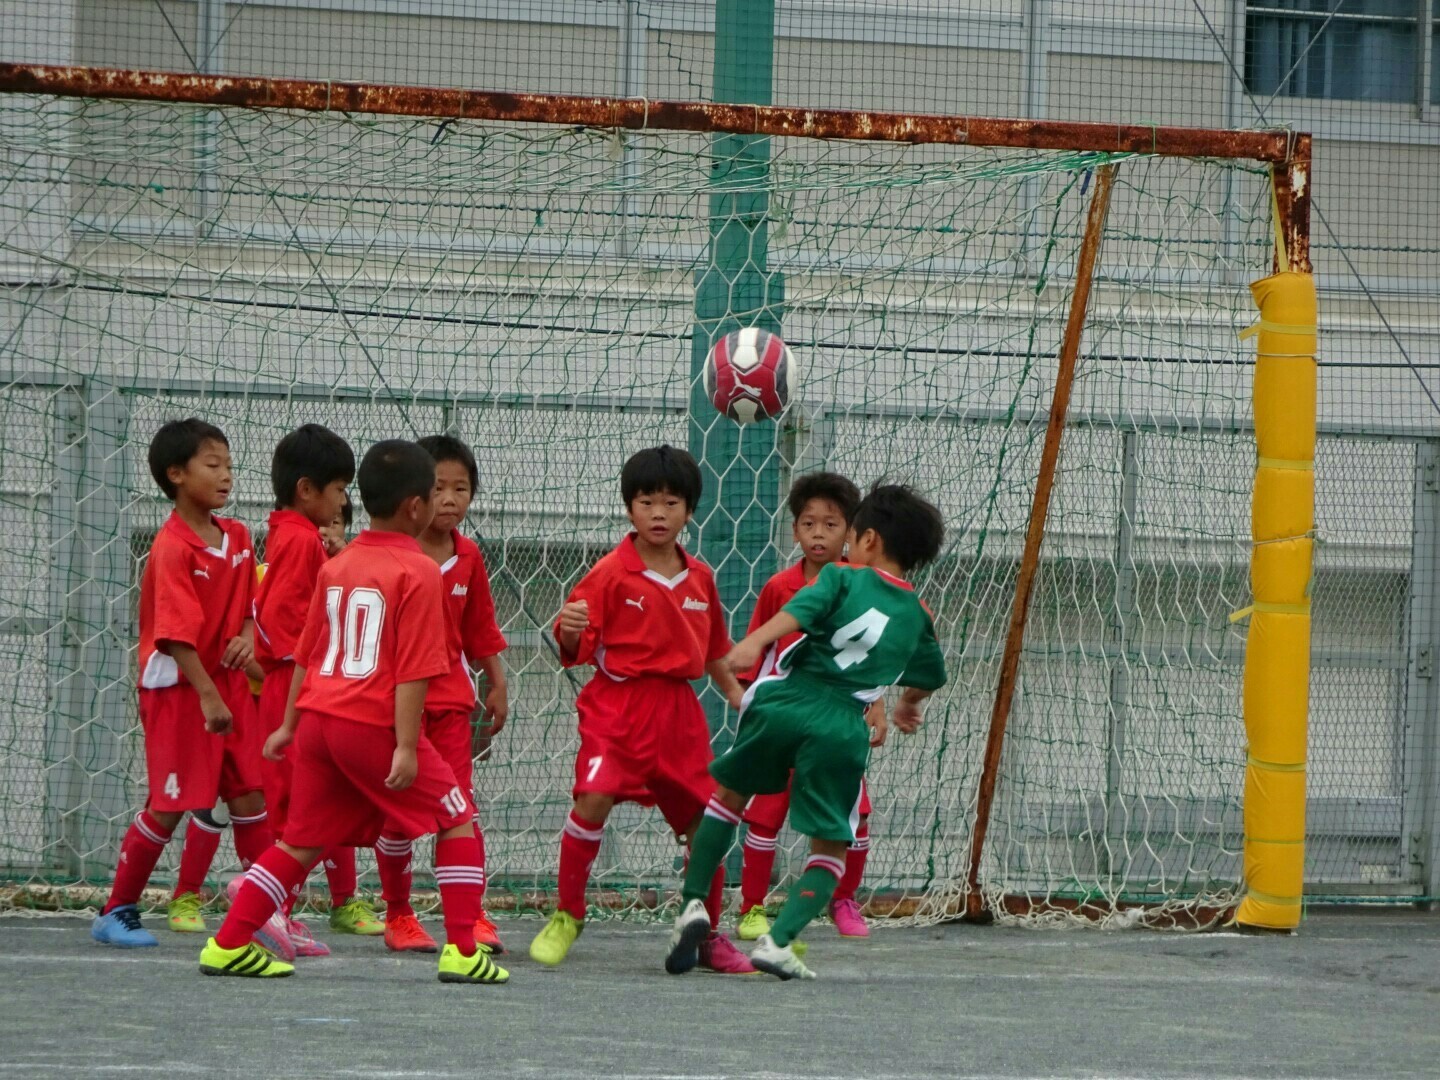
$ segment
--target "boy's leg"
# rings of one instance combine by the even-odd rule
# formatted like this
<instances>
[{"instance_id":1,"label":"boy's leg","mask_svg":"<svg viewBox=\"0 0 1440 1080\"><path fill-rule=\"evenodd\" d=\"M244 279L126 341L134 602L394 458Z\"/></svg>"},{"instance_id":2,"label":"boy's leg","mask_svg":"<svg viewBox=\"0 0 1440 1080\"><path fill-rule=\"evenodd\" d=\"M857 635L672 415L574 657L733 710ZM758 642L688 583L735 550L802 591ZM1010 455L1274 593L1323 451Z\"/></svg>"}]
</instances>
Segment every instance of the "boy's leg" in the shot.
<instances>
[{"instance_id":1,"label":"boy's leg","mask_svg":"<svg viewBox=\"0 0 1440 1080\"><path fill-rule=\"evenodd\" d=\"M457 784L470 802L475 803L473 780L474 768L473 755L472 712L453 710L441 713L426 713L424 720L426 736L454 773ZM473 833L479 845L481 872L481 911L476 921L475 931L478 942L495 952L505 951L496 929L484 911L483 900L488 879L484 838L477 813L473 826Z\"/></svg>"},{"instance_id":2,"label":"boy's leg","mask_svg":"<svg viewBox=\"0 0 1440 1080\"><path fill-rule=\"evenodd\" d=\"M715 931L718 915L715 897L717 883L723 888L723 861L733 842L748 796L720 786L705 808L698 827L693 830L690 852L682 888L682 910L676 921L665 966L670 974L683 974L699 963L701 946Z\"/></svg>"},{"instance_id":3,"label":"boy's leg","mask_svg":"<svg viewBox=\"0 0 1440 1080\"><path fill-rule=\"evenodd\" d=\"M810 856L800 877L790 889L786 900L772 926L770 937L781 948L788 946L813 919L826 909L844 871L844 855L848 842L812 839Z\"/></svg>"},{"instance_id":4,"label":"boy's leg","mask_svg":"<svg viewBox=\"0 0 1440 1080\"><path fill-rule=\"evenodd\" d=\"M198 896L211 867L222 838L224 826L218 823L206 811L193 811L186 831L172 901L188 895ZM176 928L172 911L172 930ZM203 924L197 929L203 929Z\"/></svg>"},{"instance_id":5,"label":"boy's leg","mask_svg":"<svg viewBox=\"0 0 1440 1080\"><path fill-rule=\"evenodd\" d=\"M411 840L396 835L388 829L376 843L374 850L381 887L381 897L385 904L385 916L387 924L403 917L414 917L414 911L411 903L413 844Z\"/></svg>"},{"instance_id":6,"label":"boy's leg","mask_svg":"<svg viewBox=\"0 0 1440 1080\"><path fill-rule=\"evenodd\" d=\"M273 846L253 863L245 875L223 923L214 936L214 942L227 951L240 949L250 943L256 932L278 911L283 911L290 897L296 894L321 853L318 847L293 847L282 842Z\"/></svg>"},{"instance_id":7,"label":"boy's leg","mask_svg":"<svg viewBox=\"0 0 1440 1080\"><path fill-rule=\"evenodd\" d=\"M547 923L531 942L529 952L532 959L547 966L556 966L563 960L583 929L586 912L586 892L592 867L601 845L604 825L615 801L612 797L593 793L583 793L576 796L575 804L562 830L557 880L558 906Z\"/></svg>"},{"instance_id":8,"label":"boy's leg","mask_svg":"<svg viewBox=\"0 0 1440 1080\"><path fill-rule=\"evenodd\" d=\"M742 848L741 905L737 934L743 940L754 940L770 928L763 909L773 878L773 869L778 847L778 835L790 808L788 784L785 792L753 796L741 817L748 829Z\"/></svg>"},{"instance_id":9,"label":"boy's leg","mask_svg":"<svg viewBox=\"0 0 1440 1080\"><path fill-rule=\"evenodd\" d=\"M125 947L151 946L157 942L140 924L137 904L165 847L187 810L208 809L217 801L223 740L206 732L197 693L187 685L139 691L139 709L144 735L148 790L147 805L131 824L124 838L110 896L91 930L96 940Z\"/></svg>"}]
</instances>

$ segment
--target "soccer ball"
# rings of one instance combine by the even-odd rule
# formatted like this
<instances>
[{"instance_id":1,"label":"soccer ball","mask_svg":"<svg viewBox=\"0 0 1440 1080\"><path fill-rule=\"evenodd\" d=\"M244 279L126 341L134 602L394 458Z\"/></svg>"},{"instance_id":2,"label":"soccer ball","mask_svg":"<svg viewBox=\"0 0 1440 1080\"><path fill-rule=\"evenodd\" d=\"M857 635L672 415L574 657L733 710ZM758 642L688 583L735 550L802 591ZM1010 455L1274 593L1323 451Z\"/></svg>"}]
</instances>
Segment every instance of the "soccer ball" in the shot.
<instances>
[{"instance_id":1,"label":"soccer ball","mask_svg":"<svg viewBox=\"0 0 1440 1080\"><path fill-rule=\"evenodd\" d=\"M706 359L703 376L706 395L718 412L740 423L749 423L778 417L787 406L792 386L798 379L796 362L790 349L778 336L760 328L746 328L728 334L714 345Z\"/></svg>"}]
</instances>

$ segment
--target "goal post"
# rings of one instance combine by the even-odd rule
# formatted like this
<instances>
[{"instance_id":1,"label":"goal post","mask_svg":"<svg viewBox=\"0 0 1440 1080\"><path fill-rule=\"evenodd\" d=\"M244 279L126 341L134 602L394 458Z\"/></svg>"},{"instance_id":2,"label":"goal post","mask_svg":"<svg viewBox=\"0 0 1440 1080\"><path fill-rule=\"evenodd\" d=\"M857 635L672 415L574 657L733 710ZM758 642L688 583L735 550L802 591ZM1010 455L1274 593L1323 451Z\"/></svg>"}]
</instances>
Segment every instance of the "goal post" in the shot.
<instances>
[{"instance_id":1,"label":"goal post","mask_svg":"<svg viewBox=\"0 0 1440 1080\"><path fill-rule=\"evenodd\" d=\"M756 478L831 467L860 481L905 479L939 502L949 525L943 557L919 576L952 673L916 737L895 737L874 756L870 912L926 921L987 913L1039 921L1076 916L1182 926L1231 911L1256 868L1278 866L1245 916L1263 926L1297 914L1308 618L1262 588L1262 563L1287 550L1282 591L1309 577L1304 430L1314 459L1313 339L1292 340L1305 312L1262 313L1258 363L1248 337L1253 280L1309 280L1309 136L1286 131L1232 131L479 92L466 90L0 64L0 336L1 646L19 675L0 711L0 871L12 904L45 894L71 903L106 877L144 779L132 691L134 608L139 569L165 507L143 467L147 438L163 418L201 412L229 433L238 468L234 509L262 542L269 451L287 428L317 419L355 442L452 430L481 458L481 491L466 526L483 542L510 650L514 720L476 770L497 902L524 909L546 903L573 770L576 675L557 666L547 626L570 583L621 534L618 467L639 446L700 440L729 421L696 417L692 364L701 329L753 309L753 296L695 295L725 215L763 214L767 268L785 280L782 332L804 371L788 416L747 432L746 454L712 469L708 514L764 514L772 571L793 556L784 508ZM619 912L651 912L675 884L677 849L655 814L617 810L597 867L597 902ZM748 144L714 135L770 137L765 169L725 158ZM799 840L785 833L778 890L798 868ZM1289 644L1244 658L1246 605L1253 635ZM1279 486L1293 502L1264 521L1270 495ZM1282 807L1254 799L1255 788L1285 789Z\"/></svg>"}]
</instances>

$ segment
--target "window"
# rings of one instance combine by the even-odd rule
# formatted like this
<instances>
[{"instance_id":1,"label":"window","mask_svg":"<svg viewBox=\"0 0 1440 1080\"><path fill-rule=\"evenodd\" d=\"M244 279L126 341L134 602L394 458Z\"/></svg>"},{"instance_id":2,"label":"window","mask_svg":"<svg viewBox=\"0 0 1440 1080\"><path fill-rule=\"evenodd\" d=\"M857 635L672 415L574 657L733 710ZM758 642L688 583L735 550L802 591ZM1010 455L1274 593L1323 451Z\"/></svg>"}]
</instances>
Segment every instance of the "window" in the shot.
<instances>
[{"instance_id":1,"label":"window","mask_svg":"<svg viewBox=\"0 0 1440 1080\"><path fill-rule=\"evenodd\" d=\"M1422 95L1417 84L1422 75L1418 34L1423 23L1433 57L1440 57L1431 28L1440 18L1440 0L1248 0L1247 7L1246 87L1253 93L1268 96L1393 102L1440 101L1440 82L1432 74L1429 92Z\"/></svg>"}]
</instances>

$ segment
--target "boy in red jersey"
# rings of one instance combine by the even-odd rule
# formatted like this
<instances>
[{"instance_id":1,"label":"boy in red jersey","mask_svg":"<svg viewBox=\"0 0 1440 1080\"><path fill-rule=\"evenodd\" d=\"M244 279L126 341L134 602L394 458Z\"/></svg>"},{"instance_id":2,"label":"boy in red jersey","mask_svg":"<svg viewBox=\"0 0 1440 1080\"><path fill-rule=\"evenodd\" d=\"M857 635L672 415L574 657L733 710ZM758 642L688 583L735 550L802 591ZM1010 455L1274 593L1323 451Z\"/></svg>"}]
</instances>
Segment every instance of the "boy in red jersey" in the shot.
<instances>
[{"instance_id":1,"label":"boy in red jersey","mask_svg":"<svg viewBox=\"0 0 1440 1080\"><path fill-rule=\"evenodd\" d=\"M221 430L197 418L163 424L150 444L148 457L151 474L175 507L154 540L141 580L139 711L144 732L148 790L146 805L125 834L110 897L91 928L94 940L122 947L153 947L157 940L141 926L137 903L165 846L186 811L210 811L222 797L235 815L235 846L242 861L258 858L272 843L258 772L258 732L244 669L253 657L251 610L255 563L249 533L240 522L213 516L229 499L233 481L229 444Z\"/></svg>"},{"instance_id":2,"label":"boy in red jersey","mask_svg":"<svg viewBox=\"0 0 1440 1080\"><path fill-rule=\"evenodd\" d=\"M431 681L425 697L424 733L451 768L467 798L474 804L472 726L478 723L491 735L499 732L508 716L507 687L501 654L508 646L497 624L488 574L478 545L458 532L478 486L478 467L472 452L461 440L450 436L431 436L417 442L436 461L435 518L418 539L422 550L441 568L444 589L446 634L451 666L446 674ZM436 952L436 943L420 924L410 903L412 842L387 830L376 844L376 858L385 904L385 940L388 948L398 951ZM498 933L483 908L474 930L478 942L493 952L504 952ZM477 702L473 668L484 674L485 701ZM484 839L477 816L474 833L480 844L483 902Z\"/></svg>"},{"instance_id":3,"label":"boy in red jersey","mask_svg":"<svg viewBox=\"0 0 1440 1080\"><path fill-rule=\"evenodd\" d=\"M707 672L733 708L738 707L741 687L722 663L730 640L711 569L678 546L678 535L693 515L703 481L692 455L667 445L640 451L625 463L621 476L622 496L634 530L574 587L553 628L565 667L591 663L598 669L577 698L580 739L573 808L562 832L558 879L559 908L530 946L530 957L547 966L559 965L584 927L588 874L600 847L604 825L615 803L625 801L657 806L677 836L689 836L713 788L707 769L712 756L707 721L690 682ZM701 962L714 970L737 973L754 970L718 928L724 873L716 871L709 897L713 929L703 945Z\"/></svg>"},{"instance_id":4,"label":"boy in red jersey","mask_svg":"<svg viewBox=\"0 0 1440 1080\"><path fill-rule=\"evenodd\" d=\"M294 970L252 942L253 933L296 892L322 853L338 845L372 845L385 824L407 839L436 833L435 865L448 941L439 959L439 979L446 982L501 983L509 977L474 940L474 924L480 912L480 853L473 829L474 808L443 759L420 730L428 682L450 670L444 638L434 631L444 620L441 572L414 541L433 517L434 462L414 443L391 439L372 446L360 464L357 484L372 525L322 568L294 657L296 665L283 725L268 739L264 753L273 760L295 743L291 801L283 840L252 865L221 928L201 952L200 967L204 974L261 977L289 976Z\"/></svg>"},{"instance_id":5,"label":"boy in red jersey","mask_svg":"<svg viewBox=\"0 0 1440 1080\"><path fill-rule=\"evenodd\" d=\"M747 632L753 632L775 616L801 589L814 582L825 565L842 560L848 529L862 497L854 482L829 471L805 475L793 483L787 502L794 520L793 536L802 553L800 562L772 576L761 591ZM741 818L748 827L743 847L741 913L736 935L743 940L756 940L770 930L763 905L770 887L779 834L790 809L790 790L753 797ZM868 819L871 809L867 785L862 783L859 823L854 843L848 848L845 872L830 903L830 915L842 937L868 937L868 929L854 896L862 878L869 849ZM772 672L773 660L797 641L799 634L780 640L776 650L740 678L747 685ZM883 700L872 705L866 714L873 748L884 744L887 731Z\"/></svg>"},{"instance_id":6,"label":"boy in red jersey","mask_svg":"<svg viewBox=\"0 0 1440 1080\"><path fill-rule=\"evenodd\" d=\"M255 597L256 655L264 674L259 709L262 730L267 737L281 726L295 666L295 652L321 569L329 561L321 530L340 518L349 501L346 489L356 474L353 450L343 438L319 424L306 424L280 439L272 456L271 479L276 508L267 519L266 570ZM355 896L357 881L353 847L341 847L324 855L331 900L330 925L339 932L374 935L384 931L372 908ZM276 833L283 835L291 796L291 762L262 760L267 802ZM288 905L283 914L296 955L326 955L329 949L315 941L305 924L290 917Z\"/></svg>"}]
</instances>

